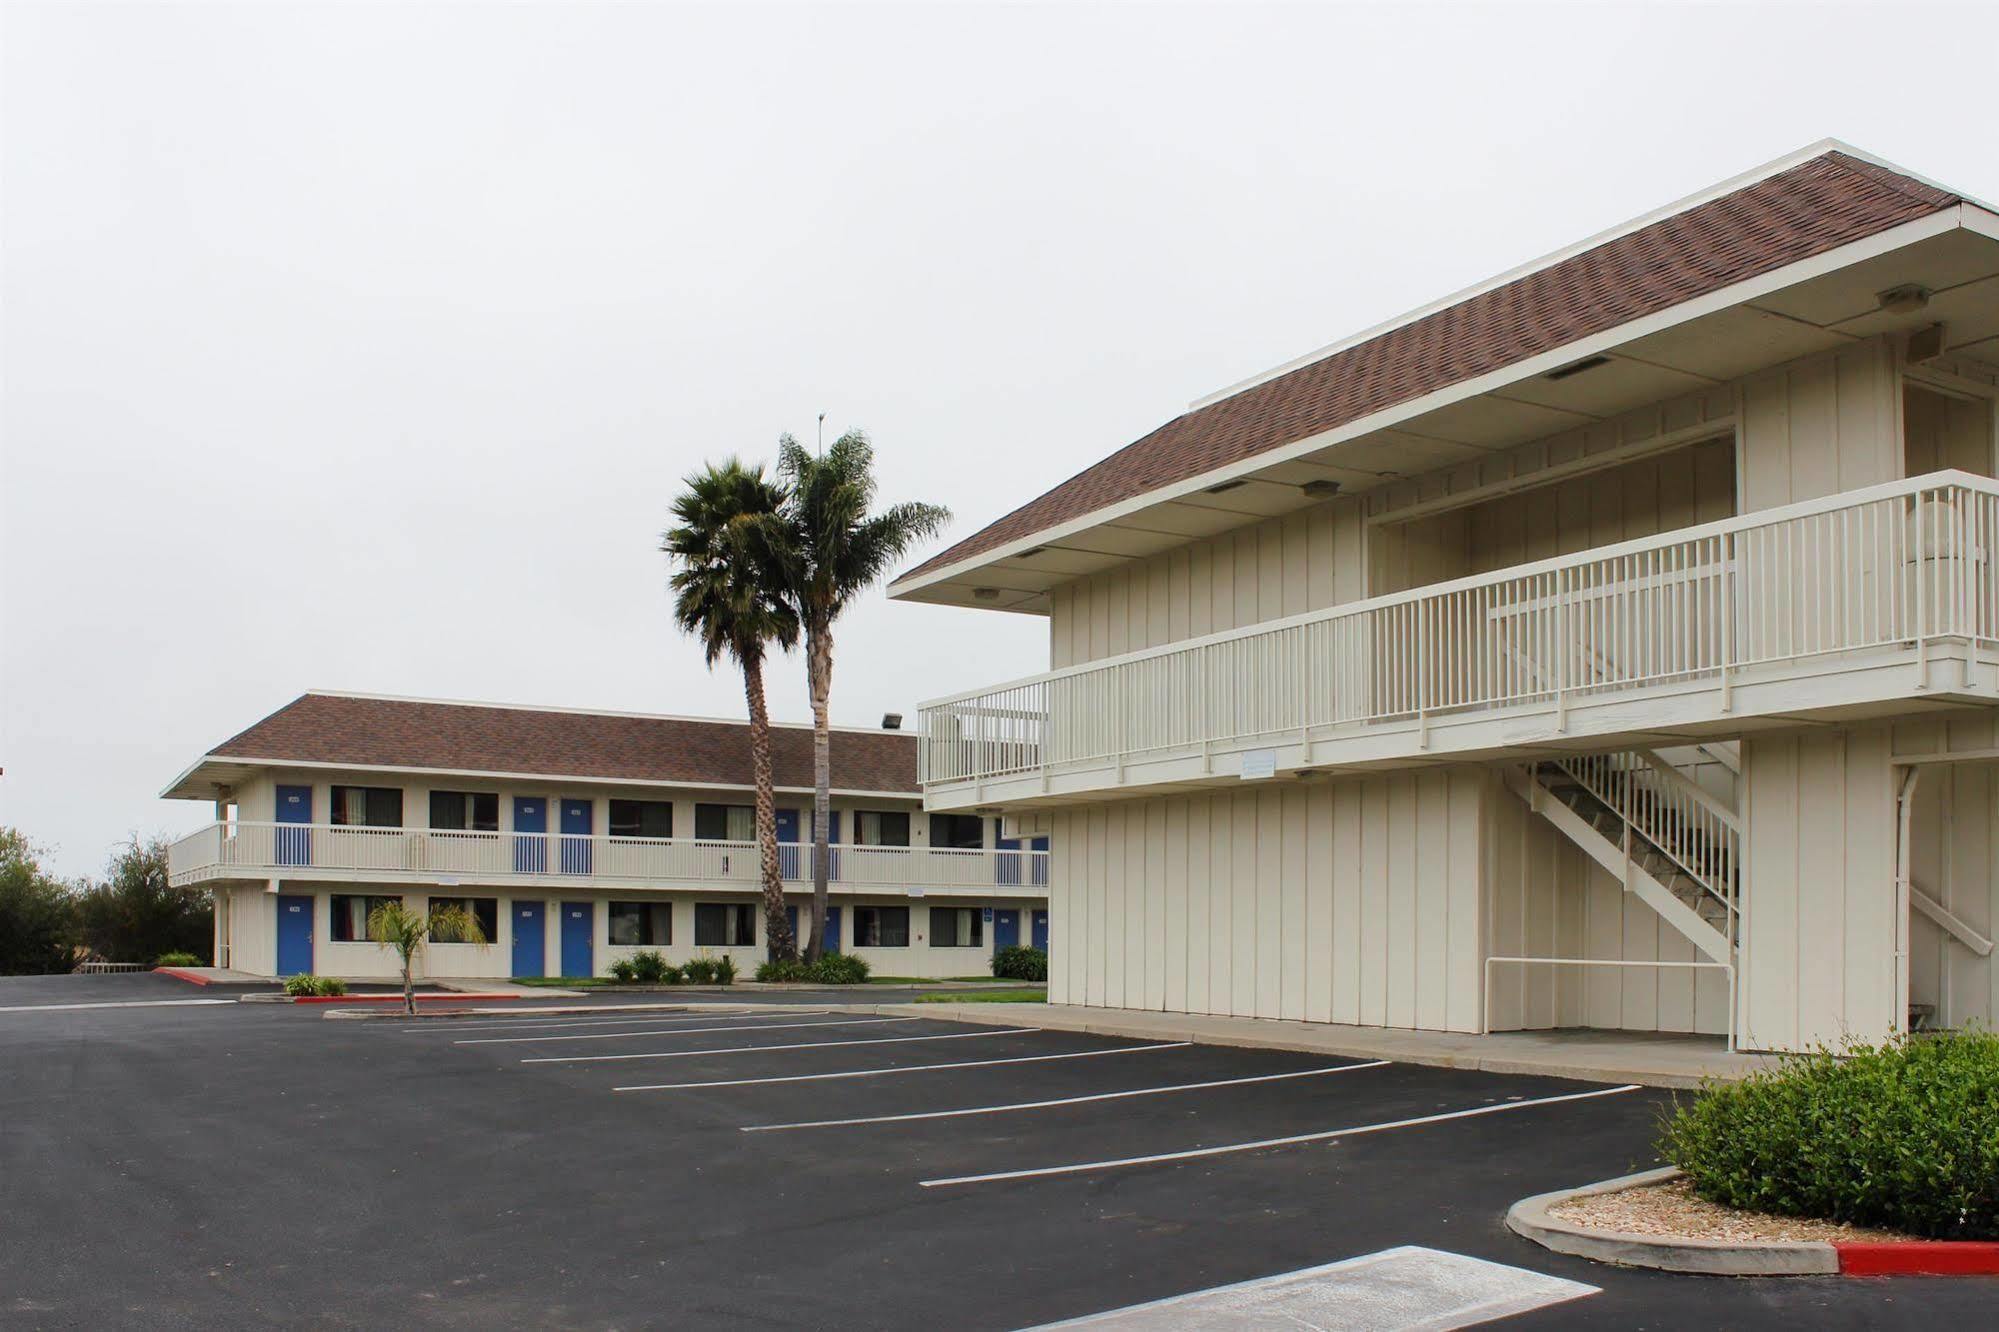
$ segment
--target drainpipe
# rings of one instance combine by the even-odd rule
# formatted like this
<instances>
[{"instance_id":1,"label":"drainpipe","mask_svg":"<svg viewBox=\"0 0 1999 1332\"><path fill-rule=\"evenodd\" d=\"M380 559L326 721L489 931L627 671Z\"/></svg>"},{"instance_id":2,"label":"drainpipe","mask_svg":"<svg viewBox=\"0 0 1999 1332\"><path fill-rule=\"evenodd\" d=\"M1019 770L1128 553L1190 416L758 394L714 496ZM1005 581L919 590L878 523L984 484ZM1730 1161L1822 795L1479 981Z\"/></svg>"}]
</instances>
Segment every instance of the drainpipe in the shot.
<instances>
[{"instance_id":1,"label":"drainpipe","mask_svg":"<svg viewBox=\"0 0 1999 1332\"><path fill-rule=\"evenodd\" d=\"M1905 767L1897 796L1895 902L1893 928L1894 951L1891 960L1891 1032L1901 1032L1906 1025L1908 1009L1906 983L1909 956L1908 927L1911 881L1913 804L1921 770L1916 764Z\"/></svg>"}]
</instances>

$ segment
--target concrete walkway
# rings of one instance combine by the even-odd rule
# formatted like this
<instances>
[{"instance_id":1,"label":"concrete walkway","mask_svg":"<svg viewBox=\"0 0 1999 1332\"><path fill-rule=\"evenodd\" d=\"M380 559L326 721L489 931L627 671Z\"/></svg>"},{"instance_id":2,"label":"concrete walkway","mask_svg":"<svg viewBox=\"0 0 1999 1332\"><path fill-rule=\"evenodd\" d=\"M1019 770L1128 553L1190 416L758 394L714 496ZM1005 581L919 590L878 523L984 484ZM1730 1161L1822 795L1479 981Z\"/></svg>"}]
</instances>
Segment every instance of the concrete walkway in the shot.
<instances>
[{"instance_id":1,"label":"concrete walkway","mask_svg":"<svg viewBox=\"0 0 1999 1332\"><path fill-rule=\"evenodd\" d=\"M1065 1005L980 1003L876 1004L871 1011L883 1014L914 1014L975 1024L1012 1025L1150 1040L1182 1040L1205 1044L1279 1049L1443 1067L1562 1077L1586 1081L1677 1088L1697 1087L1704 1079L1734 1080L1777 1063L1773 1056L1728 1053L1721 1038L1590 1030L1465 1034Z\"/></svg>"}]
</instances>

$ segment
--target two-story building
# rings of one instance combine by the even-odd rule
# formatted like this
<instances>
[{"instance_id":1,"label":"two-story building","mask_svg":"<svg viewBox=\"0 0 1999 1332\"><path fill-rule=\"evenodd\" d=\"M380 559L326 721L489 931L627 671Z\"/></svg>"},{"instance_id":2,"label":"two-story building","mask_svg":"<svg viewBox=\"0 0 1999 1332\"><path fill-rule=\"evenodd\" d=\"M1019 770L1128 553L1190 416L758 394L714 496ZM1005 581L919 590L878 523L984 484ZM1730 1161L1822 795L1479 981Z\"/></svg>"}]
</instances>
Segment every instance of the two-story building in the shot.
<instances>
[{"instance_id":1,"label":"two-story building","mask_svg":"<svg viewBox=\"0 0 1999 1332\"><path fill-rule=\"evenodd\" d=\"M744 722L311 692L211 749L170 784L163 796L213 802L215 819L170 847L171 881L214 886L216 965L263 977L312 972L355 979L397 975L397 959L366 937L369 912L385 897L424 911L443 900L461 905L479 921L485 944L432 940L421 960L428 977L481 978L603 975L614 960L651 947L674 961L728 954L746 974L766 955L748 728ZM896 729L834 729L828 947L860 956L879 974L942 977L987 975L995 946L1048 943L1048 840L999 838L996 820L976 814L922 811L915 785L917 737ZM772 736L781 860L795 933L810 925L812 729L778 724Z\"/></svg>"},{"instance_id":2,"label":"two-story building","mask_svg":"<svg viewBox=\"0 0 1999 1332\"><path fill-rule=\"evenodd\" d=\"M1454 1031L1585 1028L1730 1035L1742 1048L1781 1049L1999 1017L1992 939L1999 914L1999 485L1994 485L1999 361L1999 214L1962 193L1828 141L1223 391L900 577L894 597L1048 617L1051 671L925 705L921 777L927 810L1001 812L1009 834L1053 833L1054 1002Z\"/></svg>"}]
</instances>

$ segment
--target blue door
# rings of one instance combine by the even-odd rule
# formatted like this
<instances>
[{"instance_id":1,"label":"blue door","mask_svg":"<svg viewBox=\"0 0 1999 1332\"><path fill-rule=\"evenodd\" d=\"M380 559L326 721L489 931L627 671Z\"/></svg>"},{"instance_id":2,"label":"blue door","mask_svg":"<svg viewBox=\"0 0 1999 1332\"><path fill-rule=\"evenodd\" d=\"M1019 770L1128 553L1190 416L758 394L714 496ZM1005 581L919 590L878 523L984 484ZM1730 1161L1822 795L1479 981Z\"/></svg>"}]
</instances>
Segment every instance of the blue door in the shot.
<instances>
[{"instance_id":1,"label":"blue door","mask_svg":"<svg viewBox=\"0 0 1999 1332\"><path fill-rule=\"evenodd\" d=\"M560 857L561 871L566 874L587 875L591 873L592 845L589 839L592 832L593 806L589 800L566 799L561 802L560 830L563 835Z\"/></svg>"},{"instance_id":2,"label":"blue door","mask_svg":"<svg viewBox=\"0 0 1999 1332\"><path fill-rule=\"evenodd\" d=\"M1021 841L1016 838L996 838L994 844L997 853L994 858L995 872L995 883L1001 886L1018 886L1023 882L1021 849Z\"/></svg>"},{"instance_id":3,"label":"blue door","mask_svg":"<svg viewBox=\"0 0 1999 1332\"><path fill-rule=\"evenodd\" d=\"M277 898L277 935L276 939L277 973L282 976L312 973L314 968L313 927L314 900L311 896L281 895Z\"/></svg>"},{"instance_id":4,"label":"blue door","mask_svg":"<svg viewBox=\"0 0 1999 1332\"><path fill-rule=\"evenodd\" d=\"M841 907L829 905L827 910L826 931L826 945L823 951L829 953L840 952L841 930ZM805 951L807 941L801 933L801 915L797 905L788 905L786 911L792 933L801 953ZM804 922L809 926L809 915Z\"/></svg>"},{"instance_id":5,"label":"blue door","mask_svg":"<svg viewBox=\"0 0 1999 1332\"><path fill-rule=\"evenodd\" d=\"M519 978L543 976L545 967L544 903L517 900L512 903L512 976Z\"/></svg>"},{"instance_id":6,"label":"blue door","mask_svg":"<svg viewBox=\"0 0 1999 1332\"><path fill-rule=\"evenodd\" d=\"M280 824L311 825L311 786L277 786L276 791L276 821ZM308 825L295 828L280 827L276 832L276 863L280 865L311 865L311 832Z\"/></svg>"},{"instance_id":7,"label":"blue door","mask_svg":"<svg viewBox=\"0 0 1999 1332\"><path fill-rule=\"evenodd\" d=\"M514 797L514 829L519 835L514 840L514 870L520 873L545 873L548 863L546 842L547 812L545 799L532 797Z\"/></svg>"},{"instance_id":8,"label":"blue door","mask_svg":"<svg viewBox=\"0 0 1999 1332\"><path fill-rule=\"evenodd\" d=\"M588 977L594 975L594 906L587 902L568 902L562 904L561 949L562 975L566 977Z\"/></svg>"},{"instance_id":9,"label":"blue door","mask_svg":"<svg viewBox=\"0 0 1999 1332\"><path fill-rule=\"evenodd\" d=\"M801 877L802 862L798 844L800 839L800 810L793 808L780 808L775 810L776 836L779 846L780 876L785 879L797 879Z\"/></svg>"},{"instance_id":10,"label":"blue door","mask_svg":"<svg viewBox=\"0 0 1999 1332\"><path fill-rule=\"evenodd\" d=\"M1045 909L1035 909L1032 914L1031 933L1032 946L1046 952L1049 946L1049 912Z\"/></svg>"},{"instance_id":11,"label":"blue door","mask_svg":"<svg viewBox=\"0 0 1999 1332\"><path fill-rule=\"evenodd\" d=\"M1014 909L995 909L993 913L993 942L995 949L1011 947L1018 945L1018 911Z\"/></svg>"}]
</instances>

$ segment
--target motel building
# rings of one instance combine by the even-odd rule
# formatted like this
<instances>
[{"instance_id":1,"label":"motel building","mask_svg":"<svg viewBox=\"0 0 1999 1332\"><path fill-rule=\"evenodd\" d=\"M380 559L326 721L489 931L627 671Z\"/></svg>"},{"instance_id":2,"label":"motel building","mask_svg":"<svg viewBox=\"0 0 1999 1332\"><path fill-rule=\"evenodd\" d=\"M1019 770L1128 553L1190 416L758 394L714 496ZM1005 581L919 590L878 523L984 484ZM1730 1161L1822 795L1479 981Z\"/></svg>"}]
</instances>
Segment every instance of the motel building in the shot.
<instances>
[{"instance_id":1,"label":"motel building","mask_svg":"<svg viewBox=\"0 0 1999 1332\"><path fill-rule=\"evenodd\" d=\"M487 945L432 940L417 961L427 979L606 975L611 962L651 947L675 962L727 954L747 976L766 955L748 725L737 721L520 707L310 692L201 756L162 795L213 803L214 820L171 845L171 882L212 886L216 895L214 965L265 978L309 972L360 980L398 977L398 958L366 937L367 914L385 897L422 911L448 900L479 919ZM917 737L901 730L836 728L831 735L832 805L828 946L864 958L878 975L987 976L995 946L1048 943L1048 839L1001 839L993 817L922 809L915 783ZM810 927L812 734L809 726L772 726L781 861L796 934Z\"/></svg>"},{"instance_id":2,"label":"motel building","mask_svg":"<svg viewBox=\"0 0 1999 1332\"><path fill-rule=\"evenodd\" d=\"M920 780L927 811L999 814L1009 834L1053 836L1054 1003L1469 1033L1559 1029L1680 1034L1766 1051L1999 1019L1999 727L1999 486L1994 480L1999 365L1999 214L1952 189L1828 141L1223 391L897 579L894 597L1047 618L1051 670L942 697L923 708Z\"/></svg>"}]
</instances>

